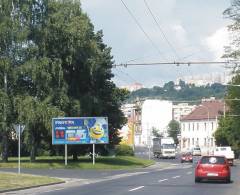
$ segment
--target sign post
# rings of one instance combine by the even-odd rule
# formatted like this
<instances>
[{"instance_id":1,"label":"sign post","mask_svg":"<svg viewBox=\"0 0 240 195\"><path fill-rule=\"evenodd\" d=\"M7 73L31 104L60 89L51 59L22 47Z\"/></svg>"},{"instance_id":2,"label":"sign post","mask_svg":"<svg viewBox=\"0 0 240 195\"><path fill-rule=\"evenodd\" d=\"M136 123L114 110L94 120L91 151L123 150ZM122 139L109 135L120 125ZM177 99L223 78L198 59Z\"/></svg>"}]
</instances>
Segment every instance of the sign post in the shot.
<instances>
[{"instance_id":1,"label":"sign post","mask_svg":"<svg viewBox=\"0 0 240 195\"><path fill-rule=\"evenodd\" d=\"M65 165L66 167L68 162L67 161L68 157L67 148L67 144L65 144Z\"/></svg>"},{"instance_id":2,"label":"sign post","mask_svg":"<svg viewBox=\"0 0 240 195\"><path fill-rule=\"evenodd\" d=\"M22 173L21 172L20 166L21 164L20 160L21 156L21 134L23 131L25 127L25 125L16 124L15 126L14 124L14 128L18 137L18 174Z\"/></svg>"},{"instance_id":3,"label":"sign post","mask_svg":"<svg viewBox=\"0 0 240 195\"><path fill-rule=\"evenodd\" d=\"M95 144L93 144L93 165L95 165Z\"/></svg>"},{"instance_id":4,"label":"sign post","mask_svg":"<svg viewBox=\"0 0 240 195\"><path fill-rule=\"evenodd\" d=\"M108 119L107 117L65 117L63 118L53 118L52 121L52 144L55 145L65 145L65 165L67 165L67 145L70 144L74 145L77 144L92 144L93 146L92 156L93 160L93 166L95 163L95 144L108 144L109 142Z\"/></svg>"}]
</instances>

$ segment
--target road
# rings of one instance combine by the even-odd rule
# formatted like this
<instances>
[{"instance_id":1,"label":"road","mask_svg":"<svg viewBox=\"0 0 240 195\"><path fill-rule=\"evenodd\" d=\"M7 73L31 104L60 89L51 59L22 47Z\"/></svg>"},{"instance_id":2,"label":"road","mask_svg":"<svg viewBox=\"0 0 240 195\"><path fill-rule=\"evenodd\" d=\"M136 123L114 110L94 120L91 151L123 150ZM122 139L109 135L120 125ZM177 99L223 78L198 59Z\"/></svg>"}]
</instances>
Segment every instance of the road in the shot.
<instances>
[{"instance_id":1,"label":"road","mask_svg":"<svg viewBox=\"0 0 240 195\"><path fill-rule=\"evenodd\" d=\"M133 171L128 175L125 174L123 177L114 177L107 179L91 181L85 182L81 180L70 183L63 185L58 185L54 187L46 188L34 189L16 192L16 194L30 194L71 195L136 195L134 194L143 195L160 195L158 194L178 195L236 195L240 194L240 163L236 166L232 167L232 183L228 184L223 183L219 182L207 182L199 183L195 184L194 179L194 167L189 164L182 164L173 164L168 167L164 168L160 168L156 166L151 168ZM13 192L8 194L14 194Z\"/></svg>"}]
</instances>

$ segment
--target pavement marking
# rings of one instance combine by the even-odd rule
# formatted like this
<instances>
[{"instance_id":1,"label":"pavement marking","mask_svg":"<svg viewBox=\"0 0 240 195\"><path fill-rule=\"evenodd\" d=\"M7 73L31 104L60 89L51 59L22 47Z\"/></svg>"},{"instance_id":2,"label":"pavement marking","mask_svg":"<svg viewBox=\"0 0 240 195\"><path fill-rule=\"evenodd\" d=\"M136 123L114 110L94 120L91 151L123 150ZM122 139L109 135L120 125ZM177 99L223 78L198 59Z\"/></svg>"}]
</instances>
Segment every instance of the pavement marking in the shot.
<instances>
[{"instance_id":1,"label":"pavement marking","mask_svg":"<svg viewBox=\"0 0 240 195\"><path fill-rule=\"evenodd\" d=\"M47 190L49 191L45 191L42 193L47 193L55 191L59 191L64 189L66 188L56 188L58 189Z\"/></svg>"},{"instance_id":2,"label":"pavement marking","mask_svg":"<svg viewBox=\"0 0 240 195\"><path fill-rule=\"evenodd\" d=\"M182 177L178 175L178 176L171 177L174 179Z\"/></svg>"},{"instance_id":3,"label":"pavement marking","mask_svg":"<svg viewBox=\"0 0 240 195\"><path fill-rule=\"evenodd\" d=\"M145 187L146 186L140 186L129 190L129 192L135 191Z\"/></svg>"},{"instance_id":4,"label":"pavement marking","mask_svg":"<svg viewBox=\"0 0 240 195\"><path fill-rule=\"evenodd\" d=\"M158 180L159 183L169 180L167 179L161 179L163 180Z\"/></svg>"},{"instance_id":5,"label":"pavement marking","mask_svg":"<svg viewBox=\"0 0 240 195\"><path fill-rule=\"evenodd\" d=\"M178 166L180 164L170 164L173 166Z\"/></svg>"},{"instance_id":6,"label":"pavement marking","mask_svg":"<svg viewBox=\"0 0 240 195\"><path fill-rule=\"evenodd\" d=\"M189 175L193 173L190 171L191 172L187 172L187 175Z\"/></svg>"}]
</instances>

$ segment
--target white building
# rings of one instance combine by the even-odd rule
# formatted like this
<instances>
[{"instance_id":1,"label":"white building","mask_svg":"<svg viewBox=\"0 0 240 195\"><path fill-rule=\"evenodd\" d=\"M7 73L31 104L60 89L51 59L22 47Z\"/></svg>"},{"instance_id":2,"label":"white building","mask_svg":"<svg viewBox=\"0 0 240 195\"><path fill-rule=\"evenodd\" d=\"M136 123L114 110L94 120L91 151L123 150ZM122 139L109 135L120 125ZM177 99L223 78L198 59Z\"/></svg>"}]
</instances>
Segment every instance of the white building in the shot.
<instances>
[{"instance_id":1,"label":"white building","mask_svg":"<svg viewBox=\"0 0 240 195\"><path fill-rule=\"evenodd\" d=\"M176 82L177 84L181 80L188 84L195 84L197 86L207 86L205 85L210 84L217 83L226 84L230 81L231 81L233 75L230 71L228 72L219 72L204 74L195 75L187 76L182 77L177 79Z\"/></svg>"},{"instance_id":2,"label":"white building","mask_svg":"<svg viewBox=\"0 0 240 195\"><path fill-rule=\"evenodd\" d=\"M173 114L172 118L177 121L180 122L180 119L185 116L192 112L192 110L197 106L195 105L190 105L187 103L178 103L180 104L173 105Z\"/></svg>"},{"instance_id":3,"label":"white building","mask_svg":"<svg viewBox=\"0 0 240 195\"><path fill-rule=\"evenodd\" d=\"M172 119L172 102L168 101L156 100L145 100L142 105L142 111L141 113L142 117L141 124L141 129L142 131L140 135L136 135L135 138L135 145L143 145L141 146L151 145L152 137L152 132L153 128L158 129L160 134L161 133L166 134L167 130L167 127L169 123Z\"/></svg>"},{"instance_id":4,"label":"white building","mask_svg":"<svg viewBox=\"0 0 240 195\"><path fill-rule=\"evenodd\" d=\"M198 146L200 147L203 154L207 154L213 151L213 150L215 146L215 140L213 135L216 130L218 126L218 118L222 113L223 115L224 104L223 102L215 100L208 100L210 101L205 101L200 105L195 108L190 114L182 118L180 122L181 126L181 150L182 152L187 151L194 147L194 146Z\"/></svg>"}]
</instances>

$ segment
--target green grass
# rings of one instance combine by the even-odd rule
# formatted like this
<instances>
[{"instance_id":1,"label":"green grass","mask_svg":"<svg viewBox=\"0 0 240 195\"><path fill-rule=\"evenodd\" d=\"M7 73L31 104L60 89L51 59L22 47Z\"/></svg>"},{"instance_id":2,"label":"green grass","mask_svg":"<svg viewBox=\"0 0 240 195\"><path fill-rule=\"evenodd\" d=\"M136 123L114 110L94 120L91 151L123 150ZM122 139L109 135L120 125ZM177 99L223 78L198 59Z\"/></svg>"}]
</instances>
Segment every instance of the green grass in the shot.
<instances>
[{"instance_id":1,"label":"green grass","mask_svg":"<svg viewBox=\"0 0 240 195\"><path fill-rule=\"evenodd\" d=\"M27 174L22 174L6 173L0 173L0 191L12 189L15 189L27 187L31 187L41 185L54 183L63 181L59 179L40 176L29 175Z\"/></svg>"},{"instance_id":2,"label":"green grass","mask_svg":"<svg viewBox=\"0 0 240 195\"><path fill-rule=\"evenodd\" d=\"M135 157L129 156L120 156L116 157L100 157L96 158L96 160L95 165L92 164L92 160L90 158L86 157L80 157L78 161L74 161L70 159L68 159L68 164L66 167L64 164L64 158L62 157L38 157L34 163L30 163L29 158L21 158L21 168L34 168L55 169L65 168L76 169L126 169L139 168L148 166L154 164L154 161L150 160L147 160ZM9 162L7 163L0 162L0 168L17 168L18 164L17 163L17 158L9 158Z\"/></svg>"}]
</instances>

